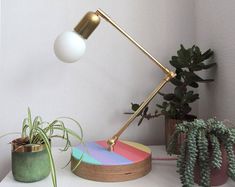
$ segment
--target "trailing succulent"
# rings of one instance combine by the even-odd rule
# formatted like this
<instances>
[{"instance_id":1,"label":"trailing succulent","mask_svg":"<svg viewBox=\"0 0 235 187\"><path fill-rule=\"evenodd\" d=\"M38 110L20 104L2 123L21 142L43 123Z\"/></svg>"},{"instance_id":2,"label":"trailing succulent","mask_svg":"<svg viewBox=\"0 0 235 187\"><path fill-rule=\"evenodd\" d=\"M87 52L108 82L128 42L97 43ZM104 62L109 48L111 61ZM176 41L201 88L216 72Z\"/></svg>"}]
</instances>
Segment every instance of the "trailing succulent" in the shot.
<instances>
[{"instance_id":1,"label":"trailing succulent","mask_svg":"<svg viewBox=\"0 0 235 187\"><path fill-rule=\"evenodd\" d=\"M200 83L210 82L214 79L204 79L199 76L197 72L208 69L216 65L216 63L205 63L206 60L210 59L213 55L213 51L210 49L202 53L198 46L194 45L190 48L186 49L182 44L177 52L177 56L172 56L170 63L175 69L177 76L170 81L175 87L173 93L159 93L165 101L161 104L156 105L161 111L156 110L153 114L148 112L148 106L140 113L141 118L139 124L145 119L149 119L163 115L173 119L179 119L177 120L187 119L191 110L190 104L196 101L199 97L199 93L194 93L193 89L198 87ZM132 104L132 110L135 111L139 108L139 104ZM134 114L133 113L125 113L128 114Z\"/></svg>"},{"instance_id":2,"label":"trailing succulent","mask_svg":"<svg viewBox=\"0 0 235 187\"><path fill-rule=\"evenodd\" d=\"M191 122L184 122L177 125L175 131L172 136L167 150L169 154L173 153L175 151L178 138L181 134L185 134L186 136L185 140L180 149L180 155L178 155L177 164L177 171L180 175L180 179L183 186L190 187L194 185L194 170L197 162L199 167L200 177L200 181L199 185L206 187L210 186L210 176L212 168L221 168L222 162L222 157L221 146L223 145L227 153L228 167L227 173L230 178L235 181L235 157L233 149L233 145L235 144L235 135L234 131L230 128L226 127L222 122L215 119L210 119L206 121L197 119Z\"/></svg>"}]
</instances>

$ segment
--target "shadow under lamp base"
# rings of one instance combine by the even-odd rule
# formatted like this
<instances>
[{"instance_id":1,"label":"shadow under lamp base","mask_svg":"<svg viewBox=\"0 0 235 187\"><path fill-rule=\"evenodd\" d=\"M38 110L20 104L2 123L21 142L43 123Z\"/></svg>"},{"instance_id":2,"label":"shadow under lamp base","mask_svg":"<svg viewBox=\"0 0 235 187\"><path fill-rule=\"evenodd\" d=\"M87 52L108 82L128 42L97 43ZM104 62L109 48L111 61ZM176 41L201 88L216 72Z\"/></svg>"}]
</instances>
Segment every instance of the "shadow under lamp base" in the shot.
<instances>
[{"instance_id":1,"label":"shadow under lamp base","mask_svg":"<svg viewBox=\"0 0 235 187\"><path fill-rule=\"evenodd\" d=\"M151 150L146 146L138 143L127 141L118 140L115 146L115 148L113 152L107 150L107 145L106 141L96 141L88 142L84 145L80 144L72 149L71 162L71 168L74 174L83 178L96 181L109 182L118 182L130 180L138 178L147 175L151 170ZM76 166L80 161L82 155L82 159L80 165L77 167ZM76 168L74 171L73 168Z\"/></svg>"}]
</instances>

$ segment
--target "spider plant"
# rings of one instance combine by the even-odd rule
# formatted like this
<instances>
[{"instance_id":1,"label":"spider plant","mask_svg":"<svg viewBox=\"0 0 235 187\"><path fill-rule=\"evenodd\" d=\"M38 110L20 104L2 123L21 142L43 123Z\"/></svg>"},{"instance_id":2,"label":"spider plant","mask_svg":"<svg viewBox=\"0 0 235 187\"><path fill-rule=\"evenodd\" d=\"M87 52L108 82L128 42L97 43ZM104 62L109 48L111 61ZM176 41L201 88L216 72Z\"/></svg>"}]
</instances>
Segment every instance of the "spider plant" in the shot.
<instances>
[{"instance_id":1,"label":"spider plant","mask_svg":"<svg viewBox=\"0 0 235 187\"><path fill-rule=\"evenodd\" d=\"M82 129L80 125L77 121L72 118L68 117L61 117L56 119L51 122L47 122L42 120L43 119L39 116L34 117L36 118L32 118L30 109L28 107L28 115L23 121L22 129L21 134L22 145L19 145L19 147L23 146L26 144L30 146L31 145L44 145L45 148L48 155L51 174L53 186L57 187L57 183L55 165L51 149L51 143L52 139L57 138L61 139L65 141L65 145L61 151L66 151L72 146L70 138L71 136L75 138L81 143L83 138L83 133ZM79 134L75 132L71 129L66 127L64 120L73 122L78 128L80 133Z\"/></svg>"}]
</instances>

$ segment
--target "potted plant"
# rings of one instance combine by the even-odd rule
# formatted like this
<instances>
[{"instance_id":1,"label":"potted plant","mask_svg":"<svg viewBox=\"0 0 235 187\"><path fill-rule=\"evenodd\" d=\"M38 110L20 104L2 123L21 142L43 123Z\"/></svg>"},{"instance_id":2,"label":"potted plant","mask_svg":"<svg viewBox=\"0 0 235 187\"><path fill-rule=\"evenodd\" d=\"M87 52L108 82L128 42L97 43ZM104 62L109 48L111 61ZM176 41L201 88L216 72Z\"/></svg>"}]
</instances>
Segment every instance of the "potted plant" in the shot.
<instances>
[{"instance_id":1,"label":"potted plant","mask_svg":"<svg viewBox=\"0 0 235 187\"><path fill-rule=\"evenodd\" d=\"M215 119L203 120L199 120L195 119L194 121L190 122L185 121L177 125L175 131L171 137L167 151L170 155L175 151L178 138L181 134L185 134L185 139L180 148L180 155L178 155L177 166L178 170L177 171L180 175L180 179L183 186L187 186L190 187L194 185L194 181L200 185L205 187L224 184L227 180L228 176L233 180L235 180L235 159L233 147L235 143L235 135L233 131L229 128L225 126L222 122Z\"/></svg>"},{"instance_id":2,"label":"potted plant","mask_svg":"<svg viewBox=\"0 0 235 187\"><path fill-rule=\"evenodd\" d=\"M57 138L61 139L65 141L65 147L60 151L67 151L71 146L71 142L70 138L71 136L75 138L80 142L82 142L83 135L81 127L77 121L71 118L65 117L55 119L51 122L44 122L40 116L38 116L33 119L31 115L30 109L28 109L28 116L23 121L21 137L15 139L11 142L12 148L12 170L13 176L16 181L25 182L33 182L41 180L46 177L51 173L53 185L55 187L57 186L56 173L54 161L52 154L51 147L51 143L52 139ZM78 128L79 134L69 128L66 127L64 120L69 120L76 124ZM13 134L12 132L7 134Z\"/></svg>"},{"instance_id":3,"label":"potted plant","mask_svg":"<svg viewBox=\"0 0 235 187\"><path fill-rule=\"evenodd\" d=\"M168 146L169 138L174 131L176 123L186 121L194 120L197 116L190 114L191 110L190 104L194 102L199 98L199 94L194 92L195 88L198 88L200 82L201 83L210 82L214 79L204 79L199 76L197 72L208 69L216 65L216 63L206 63L205 61L209 59L213 56L213 50L209 49L202 53L198 46L194 45L190 48L186 49L182 44L177 52L177 56L171 56L170 64L175 68L175 73L178 75L170 81L173 85L174 89L172 93L158 93L163 97L164 101L160 104L156 104L157 108L153 113L148 112L148 106L139 114L140 118L138 125L140 125L143 119L151 119L162 115L165 116L165 142ZM136 112L140 105L132 103L131 109ZM133 114L132 112L130 113L124 113L127 114Z\"/></svg>"}]
</instances>

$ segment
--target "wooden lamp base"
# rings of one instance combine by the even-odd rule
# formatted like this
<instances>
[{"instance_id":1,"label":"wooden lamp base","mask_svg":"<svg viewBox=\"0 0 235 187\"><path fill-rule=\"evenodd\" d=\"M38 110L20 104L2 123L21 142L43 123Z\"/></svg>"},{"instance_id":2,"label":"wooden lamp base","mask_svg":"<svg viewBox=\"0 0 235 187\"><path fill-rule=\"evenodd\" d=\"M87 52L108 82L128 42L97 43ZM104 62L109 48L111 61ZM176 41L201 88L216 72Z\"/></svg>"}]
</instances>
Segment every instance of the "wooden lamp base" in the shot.
<instances>
[{"instance_id":1,"label":"wooden lamp base","mask_svg":"<svg viewBox=\"0 0 235 187\"><path fill-rule=\"evenodd\" d=\"M107 151L107 145L106 141L102 141L88 142L84 145L79 145L72 149L71 162L71 168L74 174L86 179L105 182L117 182L130 180L139 178L147 174L151 171L151 150L147 147L141 144L133 142L119 140L116 144L113 152ZM74 170L73 169L78 163L82 155L83 154L82 160L79 166Z\"/></svg>"}]
</instances>

